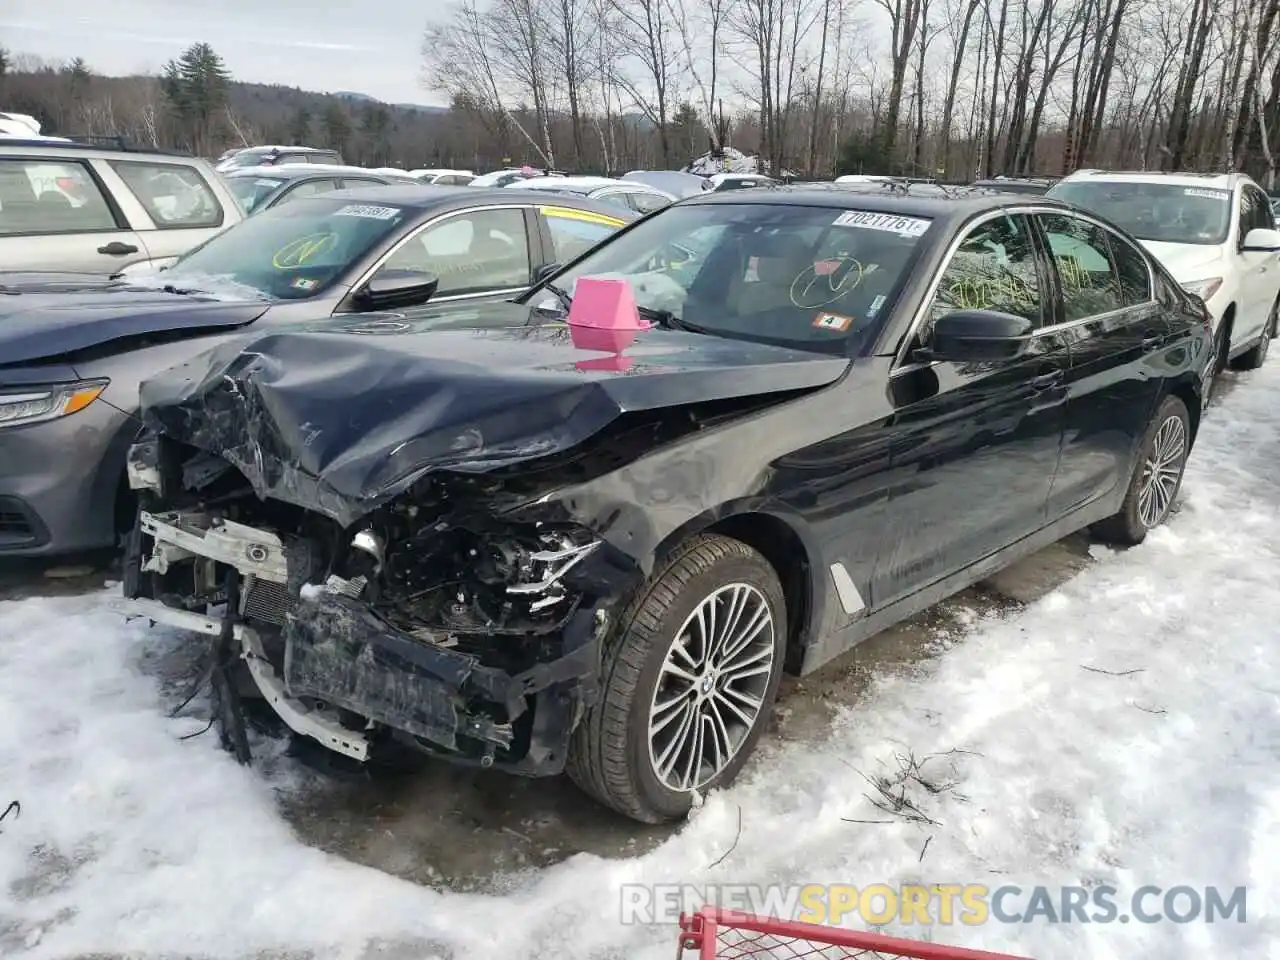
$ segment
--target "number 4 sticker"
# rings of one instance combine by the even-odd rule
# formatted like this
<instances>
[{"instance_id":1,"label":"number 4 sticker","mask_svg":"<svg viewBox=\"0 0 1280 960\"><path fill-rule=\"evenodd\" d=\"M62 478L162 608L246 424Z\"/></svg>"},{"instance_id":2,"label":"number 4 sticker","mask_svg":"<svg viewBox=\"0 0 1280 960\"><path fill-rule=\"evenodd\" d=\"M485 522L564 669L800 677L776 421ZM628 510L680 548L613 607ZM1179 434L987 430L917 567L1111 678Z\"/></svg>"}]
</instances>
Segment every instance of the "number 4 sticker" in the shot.
<instances>
[{"instance_id":1,"label":"number 4 sticker","mask_svg":"<svg viewBox=\"0 0 1280 960\"><path fill-rule=\"evenodd\" d=\"M816 328L836 332L845 332L852 323L852 318L842 315L830 313L817 313L812 325Z\"/></svg>"}]
</instances>

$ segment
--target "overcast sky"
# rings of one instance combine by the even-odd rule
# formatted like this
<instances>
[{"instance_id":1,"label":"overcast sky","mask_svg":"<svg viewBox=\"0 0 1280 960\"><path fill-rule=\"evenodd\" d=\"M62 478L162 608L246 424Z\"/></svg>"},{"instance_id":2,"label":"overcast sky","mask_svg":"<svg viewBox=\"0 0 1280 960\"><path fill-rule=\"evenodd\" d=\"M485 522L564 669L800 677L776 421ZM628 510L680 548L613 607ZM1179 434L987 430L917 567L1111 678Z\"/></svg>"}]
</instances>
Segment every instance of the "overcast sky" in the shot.
<instances>
[{"instance_id":1,"label":"overcast sky","mask_svg":"<svg viewBox=\"0 0 1280 960\"><path fill-rule=\"evenodd\" d=\"M0 47L61 61L81 55L95 72L112 75L158 71L161 65L195 41L207 41L222 56L237 80L285 84L311 90L360 92L389 102L442 103L443 97L420 87L420 43L430 10L445 7L441 0L384 0L364 6L354 0L214 0L208 3L186 3L179 0L0 0Z\"/></svg>"}]
</instances>

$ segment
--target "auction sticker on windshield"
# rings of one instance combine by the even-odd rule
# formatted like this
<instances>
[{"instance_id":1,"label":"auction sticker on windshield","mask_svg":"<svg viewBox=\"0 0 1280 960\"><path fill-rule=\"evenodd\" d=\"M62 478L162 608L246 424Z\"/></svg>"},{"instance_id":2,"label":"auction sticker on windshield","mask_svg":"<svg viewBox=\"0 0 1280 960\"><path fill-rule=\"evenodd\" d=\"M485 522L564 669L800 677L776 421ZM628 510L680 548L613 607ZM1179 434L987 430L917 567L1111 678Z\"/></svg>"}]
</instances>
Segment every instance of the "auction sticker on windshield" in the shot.
<instances>
[{"instance_id":1,"label":"auction sticker on windshield","mask_svg":"<svg viewBox=\"0 0 1280 960\"><path fill-rule=\"evenodd\" d=\"M881 214L859 211L846 211L835 218L834 225L889 232L911 237L921 237L929 228L931 221L927 219Z\"/></svg>"},{"instance_id":2,"label":"auction sticker on windshield","mask_svg":"<svg viewBox=\"0 0 1280 960\"><path fill-rule=\"evenodd\" d=\"M369 205L347 205L336 211L333 215L382 220L389 220L401 213L400 208Z\"/></svg>"},{"instance_id":3,"label":"auction sticker on windshield","mask_svg":"<svg viewBox=\"0 0 1280 960\"><path fill-rule=\"evenodd\" d=\"M1194 197L1198 197L1217 200L1225 200L1228 196L1228 192L1216 190L1199 188L1188 188L1184 190L1184 196Z\"/></svg>"}]
</instances>

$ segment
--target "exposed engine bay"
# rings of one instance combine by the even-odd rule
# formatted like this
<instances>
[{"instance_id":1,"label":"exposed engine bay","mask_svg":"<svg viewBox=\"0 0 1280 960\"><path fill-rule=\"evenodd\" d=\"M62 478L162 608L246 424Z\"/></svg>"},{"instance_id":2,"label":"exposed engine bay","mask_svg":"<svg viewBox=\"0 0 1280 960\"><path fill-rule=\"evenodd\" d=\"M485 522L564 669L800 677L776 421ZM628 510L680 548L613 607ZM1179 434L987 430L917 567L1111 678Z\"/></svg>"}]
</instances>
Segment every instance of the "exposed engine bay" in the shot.
<instances>
[{"instance_id":1,"label":"exposed engine bay","mask_svg":"<svg viewBox=\"0 0 1280 960\"><path fill-rule=\"evenodd\" d=\"M579 527L506 520L434 477L344 529L335 519L279 501L259 499L241 473L219 457L161 436L136 443L129 453L129 480L142 504L126 557L126 612L215 637L223 667L246 666L259 692L290 728L360 762L389 739L458 760L535 775L557 772L563 764L568 738L585 697L592 693L598 646L619 579L600 568L604 543ZM218 707L225 740L247 760L247 742L237 726L234 686L225 682Z\"/></svg>"}]
</instances>

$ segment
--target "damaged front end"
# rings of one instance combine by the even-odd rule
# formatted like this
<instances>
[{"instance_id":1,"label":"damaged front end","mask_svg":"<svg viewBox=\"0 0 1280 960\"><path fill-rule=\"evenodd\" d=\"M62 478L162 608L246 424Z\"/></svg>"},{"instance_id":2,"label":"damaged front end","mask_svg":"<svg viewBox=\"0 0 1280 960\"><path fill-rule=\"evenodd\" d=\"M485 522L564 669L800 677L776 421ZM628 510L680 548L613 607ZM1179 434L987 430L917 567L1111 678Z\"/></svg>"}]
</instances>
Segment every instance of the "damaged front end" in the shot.
<instances>
[{"instance_id":1,"label":"damaged front end","mask_svg":"<svg viewBox=\"0 0 1280 960\"><path fill-rule=\"evenodd\" d=\"M360 762L398 743L432 754L527 775L550 775L562 770L573 728L595 692L600 642L611 623L611 610L638 575L630 561L586 530L569 524L503 518L494 507L492 483L433 475L347 528L330 517L279 501L259 499L243 475L223 459L163 436L150 435L132 446L127 472L141 504L125 560L124 612L213 637L216 679L238 667L252 677L253 687L291 730ZM214 686L225 741L249 759L235 685L224 678Z\"/></svg>"}]
</instances>

